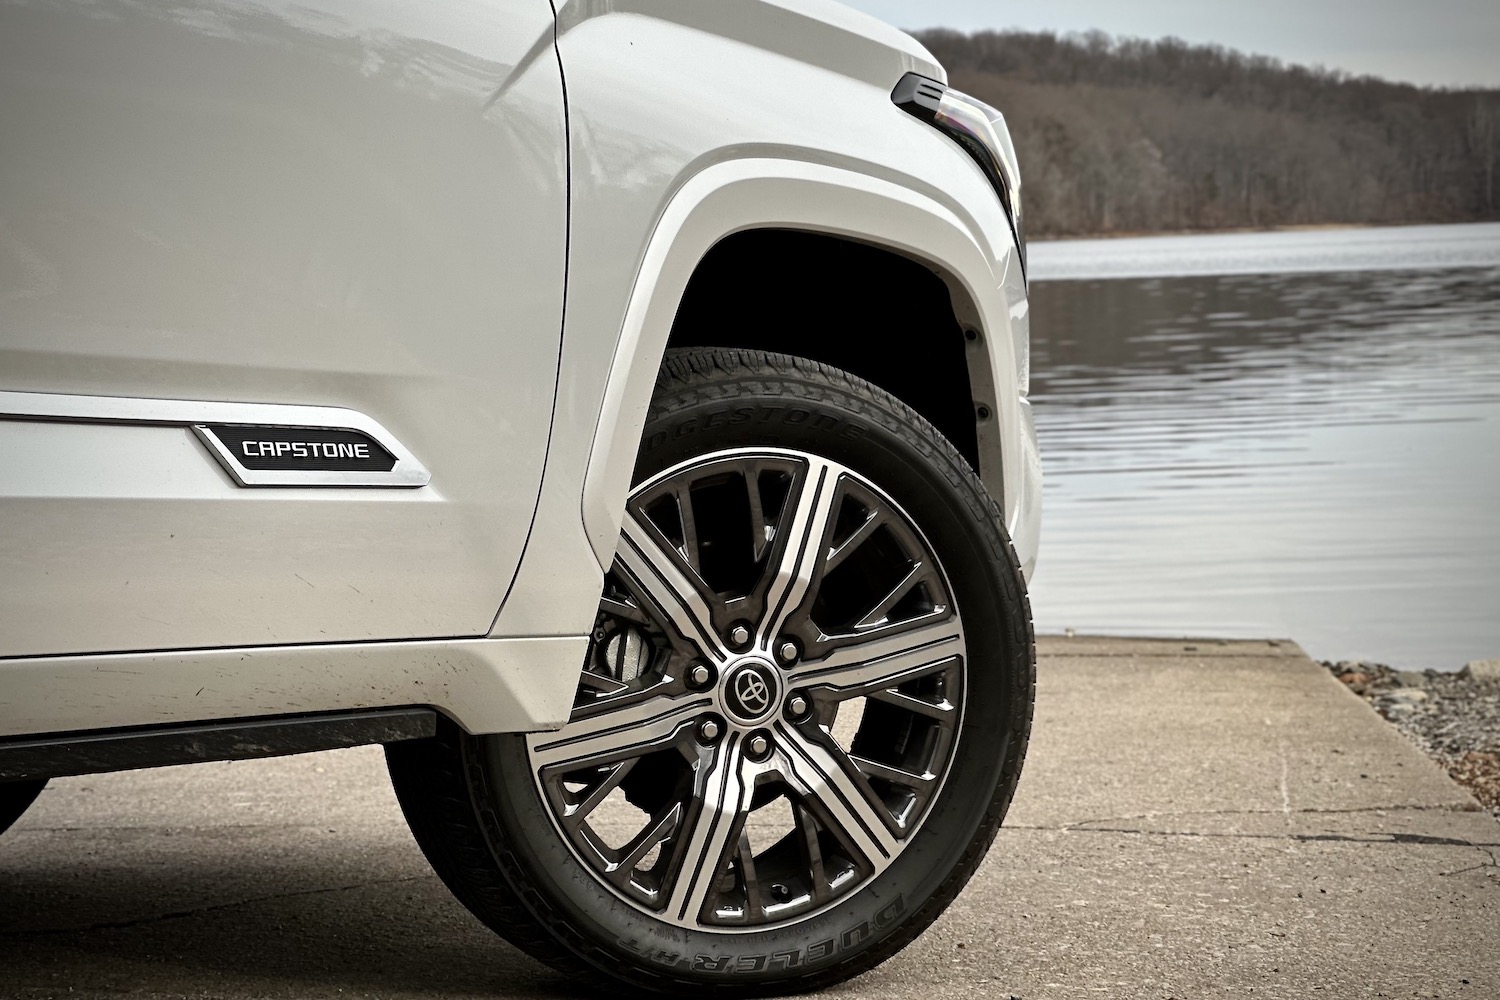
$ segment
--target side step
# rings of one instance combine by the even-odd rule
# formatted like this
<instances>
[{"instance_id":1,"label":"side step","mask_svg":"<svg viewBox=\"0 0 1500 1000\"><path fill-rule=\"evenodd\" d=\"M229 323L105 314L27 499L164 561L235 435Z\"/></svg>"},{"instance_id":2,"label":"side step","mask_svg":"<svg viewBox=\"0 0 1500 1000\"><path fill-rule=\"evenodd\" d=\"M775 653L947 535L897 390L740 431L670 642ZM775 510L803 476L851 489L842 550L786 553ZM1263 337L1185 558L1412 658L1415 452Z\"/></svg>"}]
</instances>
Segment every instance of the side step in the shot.
<instances>
[{"instance_id":1,"label":"side step","mask_svg":"<svg viewBox=\"0 0 1500 1000\"><path fill-rule=\"evenodd\" d=\"M429 737L437 732L437 712L430 708L399 708L121 729L0 740L0 781L47 778L210 761L260 758Z\"/></svg>"}]
</instances>

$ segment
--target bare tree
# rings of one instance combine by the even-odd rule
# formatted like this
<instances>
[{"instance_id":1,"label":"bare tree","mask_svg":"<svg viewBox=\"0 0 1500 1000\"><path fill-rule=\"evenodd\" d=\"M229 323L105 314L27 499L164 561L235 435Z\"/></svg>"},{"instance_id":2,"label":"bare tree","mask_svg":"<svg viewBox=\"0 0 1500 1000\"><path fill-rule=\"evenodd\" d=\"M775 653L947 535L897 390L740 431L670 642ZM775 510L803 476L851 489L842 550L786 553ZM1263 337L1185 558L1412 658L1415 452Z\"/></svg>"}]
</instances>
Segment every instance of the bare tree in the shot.
<instances>
[{"instance_id":1,"label":"bare tree","mask_svg":"<svg viewBox=\"0 0 1500 1000\"><path fill-rule=\"evenodd\" d=\"M1500 145L1497 141L1497 134L1500 130L1500 109L1485 95L1476 98L1468 123L1470 143L1480 166L1484 179L1485 213L1492 216L1495 210L1494 193L1494 173Z\"/></svg>"}]
</instances>

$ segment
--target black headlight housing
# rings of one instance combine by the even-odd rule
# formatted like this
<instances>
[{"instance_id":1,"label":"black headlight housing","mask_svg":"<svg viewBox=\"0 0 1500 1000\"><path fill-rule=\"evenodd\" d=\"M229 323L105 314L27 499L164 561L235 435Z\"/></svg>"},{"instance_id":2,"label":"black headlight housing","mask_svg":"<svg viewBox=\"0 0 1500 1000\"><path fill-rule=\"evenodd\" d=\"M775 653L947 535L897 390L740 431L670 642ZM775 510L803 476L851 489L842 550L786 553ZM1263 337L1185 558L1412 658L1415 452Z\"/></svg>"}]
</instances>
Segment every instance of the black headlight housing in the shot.
<instances>
[{"instance_id":1,"label":"black headlight housing","mask_svg":"<svg viewBox=\"0 0 1500 1000\"><path fill-rule=\"evenodd\" d=\"M915 73L907 73L892 91L892 100L901 109L930 124L951 138L970 155L989 179L1005 209L1020 257L1024 276L1026 261L1026 243L1021 197L1021 178L1015 151L1002 113L989 105L939 82Z\"/></svg>"}]
</instances>

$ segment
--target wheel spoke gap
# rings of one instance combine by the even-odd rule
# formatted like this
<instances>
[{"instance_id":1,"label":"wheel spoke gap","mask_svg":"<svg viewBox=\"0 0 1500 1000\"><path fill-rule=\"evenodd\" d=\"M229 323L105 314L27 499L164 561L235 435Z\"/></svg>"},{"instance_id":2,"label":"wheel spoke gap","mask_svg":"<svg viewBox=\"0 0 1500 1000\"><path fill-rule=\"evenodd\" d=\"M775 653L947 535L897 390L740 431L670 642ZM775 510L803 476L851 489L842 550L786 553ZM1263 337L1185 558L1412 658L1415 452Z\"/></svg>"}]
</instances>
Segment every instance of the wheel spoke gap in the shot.
<instances>
[{"instance_id":1,"label":"wheel spoke gap","mask_svg":"<svg viewBox=\"0 0 1500 1000\"><path fill-rule=\"evenodd\" d=\"M933 774L918 774L878 762L868 758L850 753L850 758L867 777L877 778L910 788L924 790L930 786L935 779Z\"/></svg>"}]
</instances>

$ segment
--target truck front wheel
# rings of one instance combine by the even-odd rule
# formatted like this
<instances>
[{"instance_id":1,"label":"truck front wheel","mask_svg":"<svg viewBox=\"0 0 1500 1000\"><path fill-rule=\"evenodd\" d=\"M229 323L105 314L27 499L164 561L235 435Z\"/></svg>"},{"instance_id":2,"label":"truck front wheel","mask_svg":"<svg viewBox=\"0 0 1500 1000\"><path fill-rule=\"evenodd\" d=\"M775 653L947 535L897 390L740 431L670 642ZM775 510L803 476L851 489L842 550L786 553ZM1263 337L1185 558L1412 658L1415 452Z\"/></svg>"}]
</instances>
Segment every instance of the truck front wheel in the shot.
<instances>
[{"instance_id":1,"label":"truck front wheel","mask_svg":"<svg viewBox=\"0 0 1500 1000\"><path fill-rule=\"evenodd\" d=\"M857 975L904 947L940 914L978 867L1011 801L1028 739L1034 687L1034 651L1025 585L995 504L956 450L916 413L867 383L813 362L754 351L698 350L670 355L658 381L613 568L608 575L571 719L559 732L474 738L448 727L437 739L388 748L394 784L415 835L440 876L476 915L512 942L558 968L617 986L696 996L709 984L745 994L805 991Z\"/></svg>"}]
</instances>

